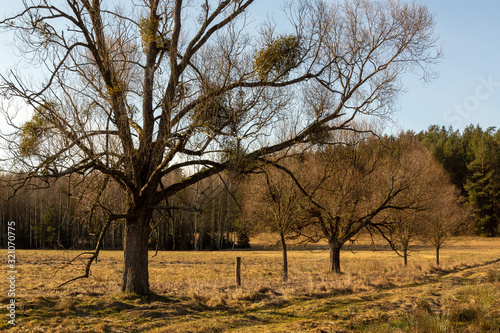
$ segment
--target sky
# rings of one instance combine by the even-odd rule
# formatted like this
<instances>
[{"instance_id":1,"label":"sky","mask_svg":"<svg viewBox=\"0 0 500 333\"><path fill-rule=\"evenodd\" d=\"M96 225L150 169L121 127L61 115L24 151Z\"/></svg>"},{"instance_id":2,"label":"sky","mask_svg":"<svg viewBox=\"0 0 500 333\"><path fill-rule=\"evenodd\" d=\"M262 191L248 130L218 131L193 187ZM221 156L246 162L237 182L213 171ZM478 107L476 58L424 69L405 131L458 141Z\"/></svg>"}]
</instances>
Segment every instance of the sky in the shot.
<instances>
[{"instance_id":1,"label":"sky","mask_svg":"<svg viewBox=\"0 0 500 333\"><path fill-rule=\"evenodd\" d=\"M423 130L432 124L451 126L455 129L461 129L470 124L479 124L483 129L493 126L500 127L500 21L498 17L500 10L500 2L492 0L460 1L443 0L435 1L418 1L427 5L430 12L435 15L436 29L443 47L444 56L437 68L439 75L437 79L424 85L418 79L409 77L404 81L407 91L400 99L400 110L396 116L400 125L405 129Z\"/></svg>"},{"instance_id":2,"label":"sky","mask_svg":"<svg viewBox=\"0 0 500 333\"><path fill-rule=\"evenodd\" d=\"M397 131L401 129L419 131L427 129L431 125L435 124L461 130L469 124L478 124L485 129L491 126L500 127L500 21L498 17L500 10L500 1L488 0L463 1L441 0L437 1L419 0L415 2L427 5L431 13L435 15L436 30L443 48L444 57L436 68L440 77L426 84L413 75L405 75L403 82L406 92L401 95L396 105L398 111L394 116L394 124L388 130ZM0 73L5 73L17 60L13 48L6 43L9 38L4 34L0 34L0 46L2 47L0 67ZM280 1L274 0L256 0L254 15L259 17L274 16ZM7 12L13 5L12 1L0 0L1 7Z\"/></svg>"},{"instance_id":3,"label":"sky","mask_svg":"<svg viewBox=\"0 0 500 333\"><path fill-rule=\"evenodd\" d=\"M460 1L446 0L418 0L414 2L426 5L436 21L436 33L440 38L439 42L443 50L443 59L436 67L439 77L430 82L423 82L415 75L405 75L402 82L406 92L401 95L395 107L398 111L394 115L392 124L385 131L413 130L417 132L425 130L432 124L462 130L470 124L478 124L485 129L492 126L500 127L500 21L498 17L500 13L500 1L490 0ZM272 16L277 6L268 5L270 1L257 1L259 14Z\"/></svg>"}]
</instances>

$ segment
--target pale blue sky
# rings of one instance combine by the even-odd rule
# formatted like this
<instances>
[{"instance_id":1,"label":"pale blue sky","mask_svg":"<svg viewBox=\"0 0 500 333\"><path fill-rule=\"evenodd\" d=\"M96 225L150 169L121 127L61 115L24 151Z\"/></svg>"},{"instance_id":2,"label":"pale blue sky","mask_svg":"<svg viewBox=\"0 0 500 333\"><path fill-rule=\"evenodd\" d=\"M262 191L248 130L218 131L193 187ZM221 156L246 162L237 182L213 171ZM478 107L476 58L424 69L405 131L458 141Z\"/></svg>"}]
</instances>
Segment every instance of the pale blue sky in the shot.
<instances>
[{"instance_id":1,"label":"pale blue sky","mask_svg":"<svg viewBox=\"0 0 500 333\"><path fill-rule=\"evenodd\" d=\"M431 13L435 15L436 30L443 48L444 58L436 68L440 77L424 85L416 76L408 75L404 78L403 83L407 91L400 98L396 106L399 111L394 115L395 125L393 131L413 129L418 132L434 124L447 127L451 125L455 129L461 129L470 124L478 124L485 128L492 126L500 126L500 1L488 0L463 1L443 0L434 1L428 0L417 0L418 3L427 5ZM271 15L277 6L278 0L269 6L269 1L257 1L260 15Z\"/></svg>"},{"instance_id":2,"label":"pale blue sky","mask_svg":"<svg viewBox=\"0 0 500 333\"><path fill-rule=\"evenodd\" d=\"M425 129L430 125L437 124L462 129L470 123L479 124L484 128L491 126L500 127L500 66L498 62L500 55L500 1L487 0L465 1L439 0L440 1L419 0L418 3L426 4L434 15L437 23L436 29L443 45L444 58L437 68L440 76L430 83L424 84L414 76L406 76L403 82L407 92L401 96L397 106L399 110L395 115L396 127L418 131ZM280 0L257 0L254 15L262 17L268 14L272 16ZM0 70L3 73L17 61L11 48L2 43ZM15 5L12 1L0 0L1 7L7 11ZM0 40L5 41L5 34L0 34Z\"/></svg>"},{"instance_id":3,"label":"pale blue sky","mask_svg":"<svg viewBox=\"0 0 500 333\"><path fill-rule=\"evenodd\" d=\"M500 25L500 2L491 0L461 1L443 0L437 1L421 0L435 16L437 24L436 28L443 44L444 58L437 68L440 74L439 78L424 86L417 80L411 78L405 82L409 91L400 98L401 109L397 116L400 124L406 129L422 130L433 124L443 125L461 129L471 123L480 125L484 128L492 126L500 126Z\"/></svg>"}]
</instances>

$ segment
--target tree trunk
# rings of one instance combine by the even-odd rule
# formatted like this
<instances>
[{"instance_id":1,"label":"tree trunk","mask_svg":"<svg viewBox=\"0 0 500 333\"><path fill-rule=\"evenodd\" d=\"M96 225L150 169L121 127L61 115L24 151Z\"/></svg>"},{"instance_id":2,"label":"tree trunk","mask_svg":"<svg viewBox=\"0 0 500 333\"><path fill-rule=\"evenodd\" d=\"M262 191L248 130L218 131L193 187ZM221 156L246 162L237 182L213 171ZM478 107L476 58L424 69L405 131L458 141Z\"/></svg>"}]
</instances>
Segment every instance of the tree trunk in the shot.
<instances>
[{"instance_id":1,"label":"tree trunk","mask_svg":"<svg viewBox=\"0 0 500 333\"><path fill-rule=\"evenodd\" d=\"M339 274L341 273L340 266L340 251L343 244L335 243L329 243L330 249L330 260L329 271L332 272Z\"/></svg>"},{"instance_id":2,"label":"tree trunk","mask_svg":"<svg viewBox=\"0 0 500 333\"><path fill-rule=\"evenodd\" d=\"M134 293L144 295L149 293L148 258L149 219L150 213L146 212L139 213L127 219L126 223L124 241L124 265L121 288L122 292Z\"/></svg>"},{"instance_id":3,"label":"tree trunk","mask_svg":"<svg viewBox=\"0 0 500 333\"><path fill-rule=\"evenodd\" d=\"M280 232L281 244L282 248L283 264L283 281L286 282L288 281L288 269L287 252L287 248L286 243L285 236L283 232Z\"/></svg>"},{"instance_id":4,"label":"tree trunk","mask_svg":"<svg viewBox=\"0 0 500 333\"><path fill-rule=\"evenodd\" d=\"M408 263L408 252L406 248L404 249L403 250L404 266L406 267Z\"/></svg>"},{"instance_id":5,"label":"tree trunk","mask_svg":"<svg viewBox=\"0 0 500 333\"><path fill-rule=\"evenodd\" d=\"M439 266L440 264L439 255L440 247L438 246L436 246L436 265Z\"/></svg>"}]
</instances>

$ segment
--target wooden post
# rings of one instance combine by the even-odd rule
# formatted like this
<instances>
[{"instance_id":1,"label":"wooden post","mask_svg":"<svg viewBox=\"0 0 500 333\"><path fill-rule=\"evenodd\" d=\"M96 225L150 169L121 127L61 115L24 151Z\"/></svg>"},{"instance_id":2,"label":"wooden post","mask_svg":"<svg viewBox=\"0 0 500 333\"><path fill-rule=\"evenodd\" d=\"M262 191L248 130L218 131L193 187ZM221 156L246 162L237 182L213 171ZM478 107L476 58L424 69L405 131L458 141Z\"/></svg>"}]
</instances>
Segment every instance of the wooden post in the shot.
<instances>
[{"instance_id":1,"label":"wooden post","mask_svg":"<svg viewBox=\"0 0 500 333\"><path fill-rule=\"evenodd\" d=\"M241 257L236 257L236 282L237 286L241 286Z\"/></svg>"}]
</instances>

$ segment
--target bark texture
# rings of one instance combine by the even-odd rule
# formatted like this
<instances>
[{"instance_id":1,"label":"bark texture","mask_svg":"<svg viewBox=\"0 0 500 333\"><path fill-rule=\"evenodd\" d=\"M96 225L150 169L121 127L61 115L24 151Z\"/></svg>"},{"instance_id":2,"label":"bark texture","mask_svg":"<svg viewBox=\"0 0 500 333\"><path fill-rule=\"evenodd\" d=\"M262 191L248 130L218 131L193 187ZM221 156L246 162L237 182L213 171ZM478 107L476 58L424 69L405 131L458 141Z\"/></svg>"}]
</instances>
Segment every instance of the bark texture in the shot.
<instances>
[{"instance_id":1,"label":"bark texture","mask_svg":"<svg viewBox=\"0 0 500 333\"><path fill-rule=\"evenodd\" d=\"M340 264L340 252L342 245L343 244L334 243L330 243L330 260L329 271L332 272L339 274L341 273Z\"/></svg>"},{"instance_id":2,"label":"bark texture","mask_svg":"<svg viewBox=\"0 0 500 333\"><path fill-rule=\"evenodd\" d=\"M127 220L124 243L124 262L121 289L124 292L144 295L149 293L148 258L149 223L149 213L139 213Z\"/></svg>"}]
</instances>

